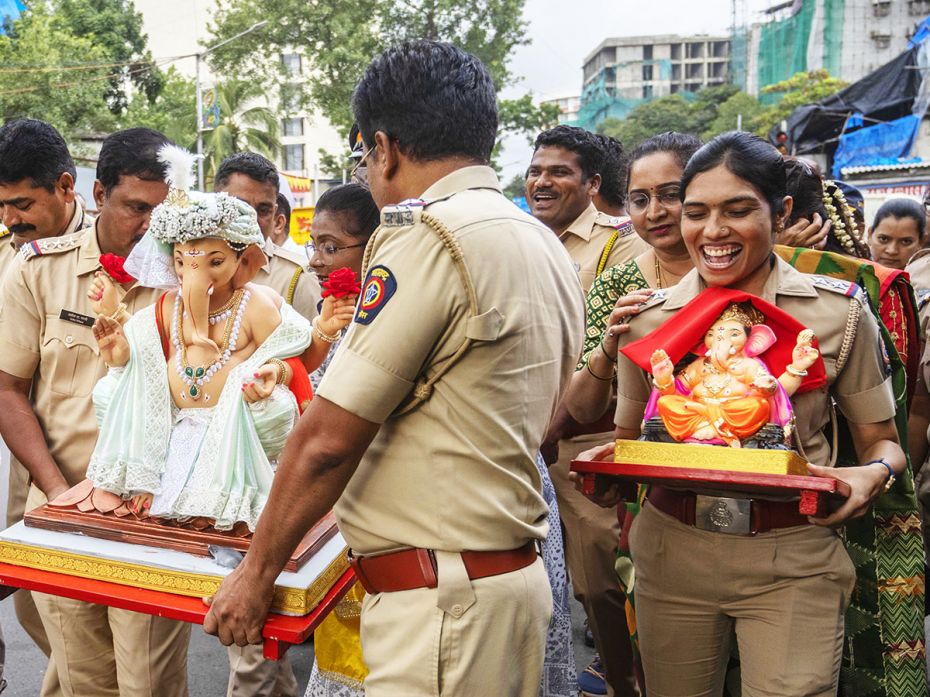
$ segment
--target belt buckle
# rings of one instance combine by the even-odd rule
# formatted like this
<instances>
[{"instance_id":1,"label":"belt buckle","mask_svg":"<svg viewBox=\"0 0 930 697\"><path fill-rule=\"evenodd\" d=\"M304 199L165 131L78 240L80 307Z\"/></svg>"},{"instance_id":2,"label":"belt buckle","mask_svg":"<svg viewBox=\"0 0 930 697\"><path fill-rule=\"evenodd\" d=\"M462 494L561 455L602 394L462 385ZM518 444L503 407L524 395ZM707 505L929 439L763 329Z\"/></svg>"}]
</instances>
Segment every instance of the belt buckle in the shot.
<instances>
[{"instance_id":1,"label":"belt buckle","mask_svg":"<svg viewBox=\"0 0 930 697\"><path fill-rule=\"evenodd\" d=\"M728 534L751 535L751 499L747 499L696 495L695 506L695 527L712 532L719 532Z\"/></svg>"}]
</instances>

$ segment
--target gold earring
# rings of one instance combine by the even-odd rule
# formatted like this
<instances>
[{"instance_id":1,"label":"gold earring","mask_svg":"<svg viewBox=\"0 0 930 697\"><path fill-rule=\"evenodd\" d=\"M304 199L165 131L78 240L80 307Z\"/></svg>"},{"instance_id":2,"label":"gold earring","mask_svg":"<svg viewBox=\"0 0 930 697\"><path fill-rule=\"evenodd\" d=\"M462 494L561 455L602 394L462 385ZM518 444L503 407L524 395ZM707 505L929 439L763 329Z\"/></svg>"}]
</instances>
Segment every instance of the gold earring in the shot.
<instances>
[{"instance_id":1,"label":"gold earring","mask_svg":"<svg viewBox=\"0 0 930 697\"><path fill-rule=\"evenodd\" d=\"M784 232L785 228L784 219L777 219L775 227L775 233L780 234Z\"/></svg>"}]
</instances>

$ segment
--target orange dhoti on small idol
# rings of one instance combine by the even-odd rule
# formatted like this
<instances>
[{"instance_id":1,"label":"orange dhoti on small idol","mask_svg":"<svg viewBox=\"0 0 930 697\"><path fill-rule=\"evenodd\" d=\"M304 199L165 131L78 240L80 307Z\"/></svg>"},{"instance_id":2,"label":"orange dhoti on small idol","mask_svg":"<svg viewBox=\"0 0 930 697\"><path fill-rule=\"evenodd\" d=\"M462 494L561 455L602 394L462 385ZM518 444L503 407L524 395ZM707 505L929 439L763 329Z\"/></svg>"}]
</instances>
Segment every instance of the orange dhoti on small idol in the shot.
<instances>
[{"instance_id":1,"label":"orange dhoti on small idol","mask_svg":"<svg viewBox=\"0 0 930 697\"><path fill-rule=\"evenodd\" d=\"M670 436L680 442L690 439L695 433L708 426L713 429L721 440L736 439L741 441L754 435L769 422L771 407L768 399L757 395L736 398L718 403L709 402L701 403L679 394L661 396L658 400L657 405L659 414Z\"/></svg>"}]
</instances>

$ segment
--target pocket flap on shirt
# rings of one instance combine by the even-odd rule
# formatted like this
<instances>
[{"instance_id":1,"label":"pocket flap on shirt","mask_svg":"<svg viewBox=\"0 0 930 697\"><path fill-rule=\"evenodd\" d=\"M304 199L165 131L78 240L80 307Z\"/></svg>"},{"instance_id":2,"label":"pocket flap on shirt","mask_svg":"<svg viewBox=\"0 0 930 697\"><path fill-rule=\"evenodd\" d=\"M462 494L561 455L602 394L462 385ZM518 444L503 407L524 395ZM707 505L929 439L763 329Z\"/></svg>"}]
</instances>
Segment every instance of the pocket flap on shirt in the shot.
<instances>
[{"instance_id":1,"label":"pocket flap on shirt","mask_svg":"<svg viewBox=\"0 0 930 697\"><path fill-rule=\"evenodd\" d=\"M479 341L495 341L499 336L503 325L504 319L500 312L496 308L493 308L480 315L469 318L466 323L466 329L465 333L467 338Z\"/></svg>"}]
</instances>

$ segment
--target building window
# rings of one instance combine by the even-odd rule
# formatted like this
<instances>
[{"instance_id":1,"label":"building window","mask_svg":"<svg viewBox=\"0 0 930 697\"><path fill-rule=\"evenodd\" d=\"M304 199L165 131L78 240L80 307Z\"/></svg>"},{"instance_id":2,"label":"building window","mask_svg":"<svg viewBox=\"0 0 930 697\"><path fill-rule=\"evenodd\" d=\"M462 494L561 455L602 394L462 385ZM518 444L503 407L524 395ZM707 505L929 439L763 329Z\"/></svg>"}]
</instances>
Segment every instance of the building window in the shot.
<instances>
[{"instance_id":1,"label":"building window","mask_svg":"<svg viewBox=\"0 0 930 697\"><path fill-rule=\"evenodd\" d=\"M283 54L281 57L282 63L286 73L290 77L296 78L301 76L301 56L298 54Z\"/></svg>"},{"instance_id":2,"label":"building window","mask_svg":"<svg viewBox=\"0 0 930 697\"><path fill-rule=\"evenodd\" d=\"M930 13L930 0L908 0L908 14L911 16L924 16Z\"/></svg>"},{"instance_id":3,"label":"building window","mask_svg":"<svg viewBox=\"0 0 930 697\"><path fill-rule=\"evenodd\" d=\"M682 44L671 44L671 60L680 60L682 57Z\"/></svg>"},{"instance_id":4,"label":"building window","mask_svg":"<svg viewBox=\"0 0 930 697\"><path fill-rule=\"evenodd\" d=\"M872 31L870 34L870 38L874 41L878 49L887 49L890 45L891 39L891 35L879 32L880 31Z\"/></svg>"},{"instance_id":5,"label":"building window","mask_svg":"<svg viewBox=\"0 0 930 697\"><path fill-rule=\"evenodd\" d=\"M300 171L304 170L304 144L291 144L285 146L284 159L284 169L287 171Z\"/></svg>"},{"instance_id":6,"label":"building window","mask_svg":"<svg viewBox=\"0 0 930 697\"><path fill-rule=\"evenodd\" d=\"M890 15L891 4L890 0L872 0L873 14L876 17L884 17Z\"/></svg>"},{"instance_id":7,"label":"building window","mask_svg":"<svg viewBox=\"0 0 930 697\"><path fill-rule=\"evenodd\" d=\"M653 87L650 85L645 85L642 89L642 99L651 99L653 96Z\"/></svg>"},{"instance_id":8,"label":"building window","mask_svg":"<svg viewBox=\"0 0 930 697\"><path fill-rule=\"evenodd\" d=\"M653 56L653 45L643 45L643 60L652 60Z\"/></svg>"},{"instance_id":9,"label":"building window","mask_svg":"<svg viewBox=\"0 0 930 697\"><path fill-rule=\"evenodd\" d=\"M642 77L643 81L653 81L653 65L644 65L642 69Z\"/></svg>"},{"instance_id":10,"label":"building window","mask_svg":"<svg viewBox=\"0 0 930 697\"><path fill-rule=\"evenodd\" d=\"M280 99L282 109L285 114L294 114L301 112L301 102L299 88L297 85L286 84L282 86Z\"/></svg>"},{"instance_id":11,"label":"building window","mask_svg":"<svg viewBox=\"0 0 930 697\"><path fill-rule=\"evenodd\" d=\"M292 117L282 119L282 131L284 136L299 136L304 134L304 128L303 119L298 117Z\"/></svg>"}]
</instances>

